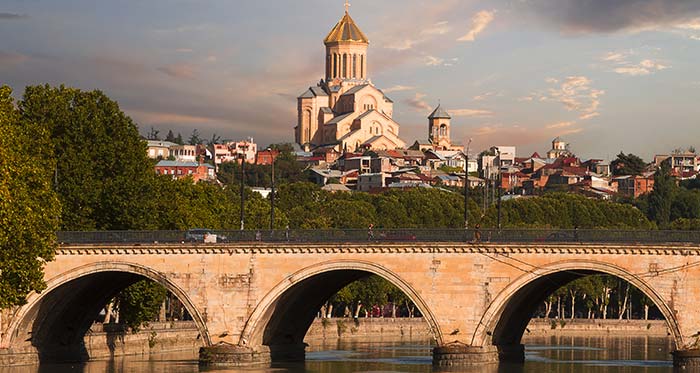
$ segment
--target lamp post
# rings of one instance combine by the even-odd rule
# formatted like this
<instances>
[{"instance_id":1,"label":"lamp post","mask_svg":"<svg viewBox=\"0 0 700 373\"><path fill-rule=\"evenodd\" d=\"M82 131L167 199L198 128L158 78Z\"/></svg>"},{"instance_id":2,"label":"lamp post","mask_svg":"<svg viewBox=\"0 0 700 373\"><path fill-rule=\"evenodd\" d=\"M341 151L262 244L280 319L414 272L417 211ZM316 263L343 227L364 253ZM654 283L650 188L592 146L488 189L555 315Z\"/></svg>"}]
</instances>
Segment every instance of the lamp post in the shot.
<instances>
[{"instance_id":1,"label":"lamp post","mask_svg":"<svg viewBox=\"0 0 700 373\"><path fill-rule=\"evenodd\" d=\"M243 231L245 226L245 215L244 211L245 203L245 193L244 195L245 189L245 169L246 157L245 152L239 155L239 159L241 160L241 166L240 189L240 230Z\"/></svg>"},{"instance_id":2,"label":"lamp post","mask_svg":"<svg viewBox=\"0 0 700 373\"><path fill-rule=\"evenodd\" d=\"M497 168L498 174L496 180L497 184L498 182L497 189L497 227L500 233L501 227L501 198L502 190L501 192L502 181L501 162L500 153L500 149L497 149Z\"/></svg>"},{"instance_id":3,"label":"lamp post","mask_svg":"<svg viewBox=\"0 0 700 373\"><path fill-rule=\"evenodd\" d=\"M272 231L274 230L275 212L274 214L275 204L275 157L272 149L270 149L270 154L272 159L271 162L271 199L270 222L270 230Z\"/></svg>"},{"instance_id":4,"label":"lamp post","mask_svg":"<svg viewBox=\"0 0 700 373\"><path fill-rule=\"evenodd\" d=\"M468 219L468 214L469 192L469 178L468 180L469 172L469 151L472 140L471 137L468 141L467 148L465 156L465 170L464 193L464 229L468 229L469 224Z\"/></svg>"}]
</instances>

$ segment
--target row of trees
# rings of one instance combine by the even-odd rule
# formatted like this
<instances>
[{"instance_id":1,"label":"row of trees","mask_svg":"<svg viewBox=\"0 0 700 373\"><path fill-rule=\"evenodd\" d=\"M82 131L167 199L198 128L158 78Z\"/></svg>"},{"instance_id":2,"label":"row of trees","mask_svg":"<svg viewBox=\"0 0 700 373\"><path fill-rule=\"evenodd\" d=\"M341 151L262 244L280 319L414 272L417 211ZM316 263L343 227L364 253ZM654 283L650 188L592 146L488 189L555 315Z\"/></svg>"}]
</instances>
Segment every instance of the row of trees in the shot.
<instances>
[{"instance_id":1,"label":"row of trees","mask_svg":"<svg viewBox=\"0 0 700 373\"><path fill-rule=\"evenodd\" d=\"M560 319L569 318L606 319L610 318L625 319L646 319L653 318L658 319L663 317L658 309L646 295L628 282L612 275L589 275L573 281L557 290L547 298L535 315L540 317L549 318L554 317Z\"/></svg>"},{"instance_id":2,"label":"row of trees","mask_svg":"<svg viewBox=\"0 0 700 373\"><path fill-rule=\"evenodd\" d=\"M401 317L412 317L421 316L414 303L397 287L380 276L371 275L346 286L328 300L323 306L320 312L320 316L325 318L336 317L370 317L374 316Z\"/></svg>"}]
</instances>

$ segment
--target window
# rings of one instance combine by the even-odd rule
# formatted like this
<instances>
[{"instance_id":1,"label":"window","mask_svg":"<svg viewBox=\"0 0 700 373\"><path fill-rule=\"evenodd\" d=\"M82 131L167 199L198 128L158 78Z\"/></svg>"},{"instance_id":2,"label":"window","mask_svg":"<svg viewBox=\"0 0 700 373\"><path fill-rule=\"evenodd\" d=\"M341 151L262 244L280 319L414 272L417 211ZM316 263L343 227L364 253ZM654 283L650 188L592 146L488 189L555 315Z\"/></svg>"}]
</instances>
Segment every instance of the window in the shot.
<instances>
[{"instance_id":1,"label":"window","mask_svg":"<svg viewBox=\"0 0 700 373\"><path fill-rule=\"evenodd\" d=\"M342 63L342 68L341 77L345 78L347 74L347 54L343 54Z\"/></svg>"}]
</instances>

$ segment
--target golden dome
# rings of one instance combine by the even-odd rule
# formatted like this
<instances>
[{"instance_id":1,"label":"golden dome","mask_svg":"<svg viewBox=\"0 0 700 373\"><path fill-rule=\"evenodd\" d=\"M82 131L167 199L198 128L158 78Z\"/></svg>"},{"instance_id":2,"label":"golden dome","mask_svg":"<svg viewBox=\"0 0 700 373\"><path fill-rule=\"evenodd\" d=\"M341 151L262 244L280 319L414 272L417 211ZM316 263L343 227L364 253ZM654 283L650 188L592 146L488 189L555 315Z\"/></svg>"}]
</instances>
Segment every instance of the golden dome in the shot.
<instances>
[{"instance_id":1,"label":"golden dome","mask_svg":"<svg viewBox=\"0 0 700 373\"><path fill-rule=\"evenodd\" d=\"M355 23L353 19L350 17L348 12L346 12L342 19L339 21L324 40L325 44L340 42L352 42L369 43L368 39Z\"/></svg>"}]
</instances>

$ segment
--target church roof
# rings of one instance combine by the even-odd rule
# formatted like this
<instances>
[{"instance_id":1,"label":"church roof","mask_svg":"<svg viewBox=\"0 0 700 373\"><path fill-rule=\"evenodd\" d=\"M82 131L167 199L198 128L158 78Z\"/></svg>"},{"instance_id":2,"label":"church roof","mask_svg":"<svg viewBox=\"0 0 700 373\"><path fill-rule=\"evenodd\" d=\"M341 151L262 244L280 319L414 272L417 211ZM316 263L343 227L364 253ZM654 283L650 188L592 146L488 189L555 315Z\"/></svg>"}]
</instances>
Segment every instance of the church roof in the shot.
<instances>
[{"instance_id":1,"label":"church roof","mask_svg":"<svg viewBox=\"0 0 700 373\"><path fill-rule=\"evenodd\" d=\"M297 98L312 98L320 96L327 96L327 94L321 87L315 86L316 87L311 87L300 96Z\"/></svg>"},{"instance_id":2,"label":"church roof","mask_svg":"<svg viewBox=\"0 0 700 373\"><path fill-rule=\"evenodd\" d=\"M324 44L328 44L338 42L354 42L369 43L368 39L355 23L353 19L350 16L348 12L346 12L342 19L339 21L324 40Z\"/></svg>"},{"instance_id":3,"label":"church roof","mask_svg":"<svg viewBox=\"0 0 700 373\"><path fill-rule=\"evenodd\" d=\"M361 120L363 119L370 114L376 110L372 109L371 110L367 110L367 111L356 118L355 120Z\"/></svg>"},{"instance_id":4,"label":"church roof","mask_svg":"<svg viewBox=\"0 0 700 373\"><path fill-rule=\"evenodd\" d=\"M428 118L429 119L451 119L451 117L448 112L441 107L441 105L437 105L439 106L432 112Z\"/></svg>"},{"instance_id":5,"label":"church roof","mask_svg":"<svg viewBox=\"0 0 700 373\"><path fill-rule=\"evenodd\" d=\"M369 84L364 84L362 85L354 86L343 94L343 96L347 95L351 95L356 93L365 88L369 86Z\"/></svg>"},{"instance_id":6,"label":"church roof","mask_svg":"<svg viewBox=\"0 0 700 373\"><path fill-rule=\"evenodd\" d=\"M355 113L353 112L349 112L335 117L325 124L336 124L351 115Z\"/></svg>"}]
</instances>

